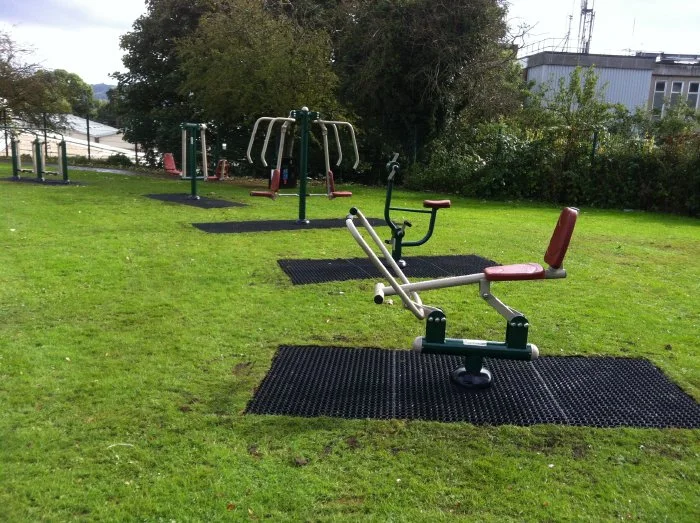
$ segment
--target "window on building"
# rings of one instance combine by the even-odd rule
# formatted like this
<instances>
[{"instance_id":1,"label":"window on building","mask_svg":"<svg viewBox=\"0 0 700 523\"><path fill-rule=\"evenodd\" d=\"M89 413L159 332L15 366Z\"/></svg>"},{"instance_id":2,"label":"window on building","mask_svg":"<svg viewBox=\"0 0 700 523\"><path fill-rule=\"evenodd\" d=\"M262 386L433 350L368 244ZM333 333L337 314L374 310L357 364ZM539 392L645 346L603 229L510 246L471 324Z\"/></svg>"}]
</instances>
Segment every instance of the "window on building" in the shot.
<instances>
[{"instance_id":1,"label":"window on building","mask_svg":"<svg viewBox=\"0 0 700 523\"><path fill-rule=\"evenodd\" d=\"M672 81L670 101L671 106L676 105L680 100L683 86L683 82Z\"/></svg>"},{"instance_id":2,"label":"window on building","mask_svg":"<svg viewBox=\"0 0 700 523\"><path fill-rule=\"evenodd\" d=\"M657 81L655 84L655 89L653 99L652 111L656 114L661 114L663 110L665 94L666 86L666 81Z\"/></svg>"},{"instance_id":3,"label":"window on building","mask_svg":"<svg viewBox=\"0 0 700 523\"><path fill-rule=\"evenodd\" d=\"M693 109L697 109L698 105L698 100L700 88L700 82L690 82L689 85L687 99L688 106Z\"/></svg>"}]
</instances>

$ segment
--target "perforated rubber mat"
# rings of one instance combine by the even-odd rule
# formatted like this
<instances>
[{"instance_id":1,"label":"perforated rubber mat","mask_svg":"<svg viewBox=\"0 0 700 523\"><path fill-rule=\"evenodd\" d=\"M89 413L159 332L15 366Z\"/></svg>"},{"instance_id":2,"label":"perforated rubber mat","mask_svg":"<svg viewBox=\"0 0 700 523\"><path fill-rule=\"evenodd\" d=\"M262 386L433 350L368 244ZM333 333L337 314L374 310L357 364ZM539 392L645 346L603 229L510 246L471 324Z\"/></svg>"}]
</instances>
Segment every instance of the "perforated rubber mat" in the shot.
<instances>
[{"instance_id":1,"label":"perforated rubber mat","mask_svg":"<svg viewBox=\"0 0 700 523\"><path fill-rule=\"evenodd\" d=\"M84 185L83 183L72 181L65 183L62 178L57 179L53 179L49 178L44 180L43 181L35 177L23 177L18 179L10 177L11 178L3 178L2 181L5 181L19 183L32 183L41 185L54 186L80 186Z\"/></svg>"},{"instance_id":2,"label":"perforated rubber mat","mask_svg":"<svg viewBox=\"0 0 700 523\"><path fill-rule=\"evenodd\" d=\"M194 226L206 232L213 233L236 233L259 232L294 230L337 228L345 228L345 218L334 218L332 219L311 219L309 224L299 223L295 220L268 220L233 222L193 223ZM369 221L373 226L381 225L385 225L386 221L382 220L370 218Z\"/></svg>"},{"instance_id":3,"label":"perforated rubber mat","mask_svg":"<svg viewBox=\"0 0 700 523\"><path fill-rule=\"evenodd\" d=\"M479 390L463 390L450 382L450 372L461 364L461 358L454 356L421 354L414 351L310 346L281 346L274 358L271 368L246 408L246 414L271 414L310 417L324 416L346 418L413 419L495 425L508 424L525 426L544 423L602 427L700 428L700 406L646 359L591 357L543 357L531 362L487 359L485 366L491 370L494 380L491 388Z\"/></svg>"},{"instance_id":4,"label":"perforated rubber mat","mask_svg":"<svg viewBox=\"0 0 700 523\"><path fill-rule=\"evenodd\" d=\"M368 258L342 259L284 259L278 260L278 264L289 277L294 285L308 284L359 279L380 278L381 274ZM498 263L476 255L451 255L447 256L426 256L406 257L407 266L402 271L409 277L438 278L483 272L485 267L498 265Z\"/></svg>"},{"instance_id":5,"label":"perforated rubber mat","mask_svg":"<svg viewBox=\"0 0 700 523\"><path fill-rule=\"evenodd\" d=\"M158 200L167 202L183 204L206 209L216 208L239 207L246 206L242 203L204 197L197 199L190 198L190 194L180 193L175 193L173 194L148 194L144 196Z\"/></svg>"}]
</instances>

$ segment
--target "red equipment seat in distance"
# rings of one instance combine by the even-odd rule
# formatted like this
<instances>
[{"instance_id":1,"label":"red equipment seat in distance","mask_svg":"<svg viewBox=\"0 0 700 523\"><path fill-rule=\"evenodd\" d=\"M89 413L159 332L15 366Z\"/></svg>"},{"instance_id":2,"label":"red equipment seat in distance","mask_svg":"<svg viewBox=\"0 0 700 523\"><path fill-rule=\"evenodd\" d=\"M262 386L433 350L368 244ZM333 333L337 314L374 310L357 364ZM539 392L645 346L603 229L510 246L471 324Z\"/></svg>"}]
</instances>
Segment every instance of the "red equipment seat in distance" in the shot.
<instances>
[{"instance_id":1,"label":"red equipment seat in distance","mask_svg":"<svg viewBox=\"0 0 700 523\"><path fill-rule=\"evenodd\" d=\"M163 156L163 163L164 169L167 173L175 175L180 175L183 173L175 167L176 166L174 158L173 153L165 153Z\"/></svg>"},{"instance_id":2,"label":"red equipment seat in distance","mask_svg":"<svg viewBox=\"0 0 700 523\"><path fill-rule=\"evenodd\" d=\"M329 170L327 174L327 178L328 192L330 198L343 197L351 197L353 192L347 191L335 191L334 177L333 172Z\"/></svg>"},{"instance_id":3,"label":"red equipment seat in distance","mask_svg":"<svg viewBox=\"0 0 700 523\"><path fill-rule=\"evenodd\" d=\"M251 191L249 196L254 196L267 197L272 199L276 198L279 190L281 177L280 172L277 168L273 172L270 185L270 191Z\"/></svg>"}]
</instances>

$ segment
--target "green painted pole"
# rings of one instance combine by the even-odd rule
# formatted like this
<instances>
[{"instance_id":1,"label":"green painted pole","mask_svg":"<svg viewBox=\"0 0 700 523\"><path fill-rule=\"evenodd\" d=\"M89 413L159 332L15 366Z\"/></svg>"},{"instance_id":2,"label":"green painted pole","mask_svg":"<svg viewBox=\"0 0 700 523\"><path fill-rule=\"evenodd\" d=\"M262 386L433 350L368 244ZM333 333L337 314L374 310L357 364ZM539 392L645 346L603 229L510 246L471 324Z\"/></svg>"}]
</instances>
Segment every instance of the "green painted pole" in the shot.
<instances>
[{"instance_id":1,"label":"green painted pole","mask_svg":"<svg viewBox=\"0 0 700 523\"><path fill-rule=\"evenodd\" d=\"M12 164L12 173L13 179L20 179L20 160L19 143L17 139L13 136L11 136L10 141Z\"/></svg>"},{"instance_id":2,"label":"green painted pole","mask_svg":"<svg viewBox=\"0 0 700 523\"><path fill-rule=\"evenodd\" d=\"M33 143L36 165L36 171L37 179L44 181L44 173L43 156L41 148L41 142L37 135Z\"/></svg>"},{"instance_id":3,"label":"green painted pole","mask_svg":"<svg viewBox=\"0 0 700 523\"><path fill-rule=\"evenodd\" d=\"M67 145L64 138L59 144L60 156L59 161L61 164L61 170L63 175L63 179L64 183L69 183L68 171L67 150Z\"/></svg>"},{"instance_id":4,"label":"green painted pole","mask_svg":"<svg viewBox=\"0 0 700 523\"><path fill-rule=\"evenodd\" d=\"M186 123L181 124L181 129L186 130L186 163L183 165L185 176L190 178L191 184L191 190L190 199L198 199L200 198L197 192L196 153L196 145L197 143L196 132L200 130L200 124Z\"/></svg>"},{"instance_id":5,"label":"green painted pole","mask_svg":"<svg viewBox=\"0 0 700 523\"><path fill-rule=\"evenodd\" d=\"M196 140L194 131L189 127L187 136L188 144L188 171L191 181L191 193L190 197L193 199L200 199L197 193L196 158Z\"/></svg>"},{"instance_id":6,"label":"green painted pole","mask_svg":"<svg viewBox=\"0 0 700 523\"><path fill-rule=\"evenodd\" d=\"M307 188L308 154L309 128L309 111L307 107L302 107L297 118L297 121L301 120L300 162L300 166L299 179L300 183L299 198L299 212L298 223L306 223L310 222L306 218L306 200Z\"/></svg>"}]
</instances>

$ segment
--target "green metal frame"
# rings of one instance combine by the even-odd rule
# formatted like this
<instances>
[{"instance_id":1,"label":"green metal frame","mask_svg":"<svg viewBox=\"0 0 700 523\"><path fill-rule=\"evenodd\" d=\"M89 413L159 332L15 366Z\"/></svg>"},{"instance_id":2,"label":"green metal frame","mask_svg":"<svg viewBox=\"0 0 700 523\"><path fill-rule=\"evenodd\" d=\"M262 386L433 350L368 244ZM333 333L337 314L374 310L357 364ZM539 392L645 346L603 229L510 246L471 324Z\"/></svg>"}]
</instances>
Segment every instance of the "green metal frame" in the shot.
<instances>
[{"instance_id":1,"label":"green metal frame","mask_svg":"<svg viewBox=\"0 0 700 523\"><path fill-rule=\"evenodd\" d=\"M391 254L393 259L402 266L405 266L402 256L403 247L413 247L425 244L432 236L434 229L438 208L434 208L430 210L405 208L401 207L392 207L391 203L395 177L399 170L400 166L396 159L398 155L395 155L393 160L387 164L387 169L389 173L387 184L384 213L384 218L391 231L391 238L388 242L392 245L392 250ZM411 227L410 221L404 221L402 225L398 225L392 220L390 215L391 211L399 211L424 214L430 214L430 219L427 232L421 240L408 241L404 241L407 227Z\"/></svg>"},{"instance_id":2,"label":"green metal frame","mask_svg":"<svg viewBox=\"0 0 700 523\"><path fill-rule=\"evenodd\" d=\"M310 130L310 123L320 118L320 113L311 111L304 107L300 110L291 110L290 117L295 119L297 124L300 125L301 135L299 150L299 169L298 173L299 185L299 192L298 223L310 223L306 216L307 181L308 173L308 153Z\"/></svg>"},{"instance_id":3,"label":"green metal frame","mask_svg":"<svg viewBox=\"0 0 700 523\"><path fill-rule=\"evenodd\" d=\"M20 179L20 173L25 172L31 172L35 174L38 181L45 181L45 174L54 174L61 175L64 183L70 183L69 177L66 140L63 135L52 130L51 133L61 135L61 139L58 143L58 171L47 171L45 168L45 160L44 151L42 147L45 143L41 139L37 132L42 131L46 132L46 129L12 129L4 128L11 133L10 141L12 160L12 177L16 180ZM14 133L22 131L34 134L35 138L32 142L33 166L31 170L21 168L21 152L19 148L19 141Z\"/></svg>"},{"instance_id":4,"label":"green metal frame","mask_svg":"<svg viewBox=\"0 0 700 523\"><path fill-rule=\"evenodd\" d=\"M351 124L347 122L321 120L320 112L310 111L307 107L303 107L299 110L291 110L288 117L262 117L257 120L253 128L246 155L249 162L253 162L251 152L258 126L261 121L269 121L267 131L261 155L262 164L268 166L265 155L273 127L276 122L283 121L282 130L282 136L277 152L277 170L281 166L284 138L288 125L293 123L299 127L301 133L299 147L299 158L297 174L299 185L299 192L294 194L288 193L280 193L279 196L295 196L299 198L298 215L297 223L309 223L306 214L306 201L308 196L321 196L321 194L309 194L307 190L309 155L308 154L312 122L320 124L325 134L325 124L333 125L336 136L336 142L340 149L340 143L335 125L349 126L355 153L355 169L360 161L354 131ZM277 194L273 195L268 191L260 194L253 194L257 196L268 196L276 198ZM328 165L327 142L324 133L324 149L326 153L326 162ZM326 185L327 191L323 196L333 197L328 190L328 180ZM342 153L339 148L338 166L342 160Z\"/></svg>"},{"instance_id":5,"label":"green metal frame","mask_svg":"<svg viewBox=\"0 0 700 523\"><path fill-rule=\"evenodd\" d=\"M195 123L182 123L180 127L186 134L186 142L185 146L186 154L186 161L183 167L184 171L183 175L183 179L188 179L191 181L190 196L191 199L199 199L197 183L197 171L196 173L197 162L196 158L197 154L197 147L200 143L200 139L198 135L202 130L203 124Z\"/></svg>"}]
</instances>

